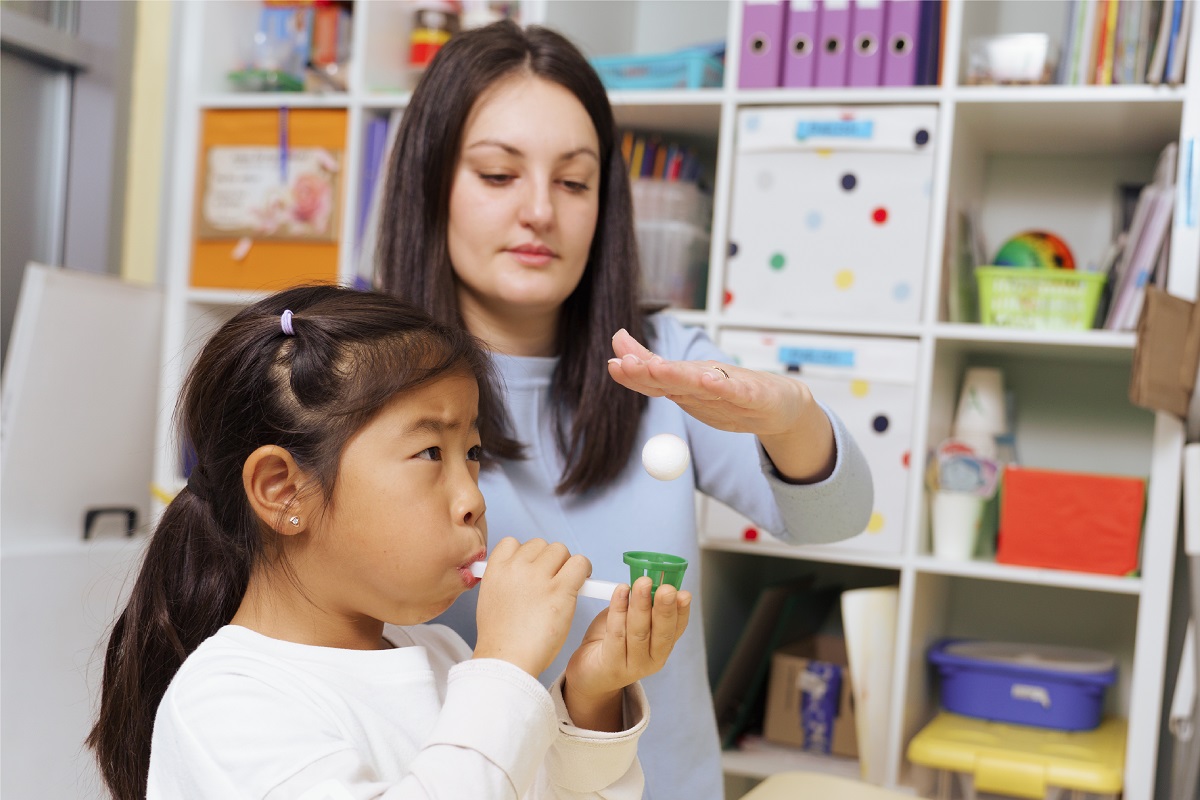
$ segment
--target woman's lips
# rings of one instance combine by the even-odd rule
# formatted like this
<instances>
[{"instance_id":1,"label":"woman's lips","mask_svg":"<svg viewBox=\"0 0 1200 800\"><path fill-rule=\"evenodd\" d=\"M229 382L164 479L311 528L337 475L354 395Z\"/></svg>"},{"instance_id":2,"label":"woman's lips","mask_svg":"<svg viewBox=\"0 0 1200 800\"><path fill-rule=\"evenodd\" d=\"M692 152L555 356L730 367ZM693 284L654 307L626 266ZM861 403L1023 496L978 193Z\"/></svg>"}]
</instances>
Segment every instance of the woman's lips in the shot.
<instances>
[{"instance_id":1,"label":"woman's lips","mask_svg":"<svg viewBox=\"0 0 1200 800\"><path fill-rule=\"evenodd\" d=\"M508 249L507 252L516 260L523 265L539 267L544 266L551 262L555 257L554 251L544 246L527 245Z\"/></svg>"}]
</instances>

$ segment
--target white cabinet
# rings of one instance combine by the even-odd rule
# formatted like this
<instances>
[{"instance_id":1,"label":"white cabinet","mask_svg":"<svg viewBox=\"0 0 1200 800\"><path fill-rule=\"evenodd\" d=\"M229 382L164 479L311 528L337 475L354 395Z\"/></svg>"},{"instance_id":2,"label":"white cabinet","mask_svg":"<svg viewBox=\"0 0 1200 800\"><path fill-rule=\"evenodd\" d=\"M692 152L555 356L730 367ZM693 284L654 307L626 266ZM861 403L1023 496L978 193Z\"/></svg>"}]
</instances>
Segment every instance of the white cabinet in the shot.
<instances>
[{"instance_id":1,"label":"white cabinet","mask_svg":"<svg viewBox=\"0 0 1200 800\"><path fill-rule=\"evenodd\" d=\"M1149 800L1155 792L1177 524L1183 427L1177 419L1133 407L1126 399L1135 335L1125 332L1042 333L947 322L945 262L954 256L959 210L972 209L992 251L1006 236L1031 226L1053 229L1073 242L1080 260L1096 260L1110 239L1119 184L1149 182L1159 151L1172 140L1193 156L1180 159L1179 185L1195 185L1200 132L1200 25L1192 25L1189 79L1184 86L966 86L964 42L971 35L1042 31L1058 37L1066 20L1066 2L951 0L945 7L944 78L938 87L737 90L740 2L621 2L538 0L521 4L526 22L544 21L572 38L590 55L655 52L722 39L727 43L725 88L611 93L621 127L665 132L694 144L706 155L714 188L710 268L705 309L677 313L719 338L724 331L766 330L789 334L882 336L907 340L917 349L908 469L923 475L927 450L948 435L963 371L972 366L1000 366L1018 398L1016 432L1020 460L1029 466L1143 476L1149 479L1140 576L1123 577L1012 567L987 561L945 562L930 555L927 496L920 479L908 480L899 550L789 548L767 540L742 541L721 524L703 531L711 668L718 672L763 581L806 572L846 586L898 584L900 594L892 706L887 723L886 781L921 788L922 778L903 757L908 742L938 707L924 657L929 644L947 634L1101 648L1117 657L1121 679L1109 696L1107 710L1129 719L1125 798ZM755 108L897 105L932 107L938 114L919 314L915 322L818 320L724 308L738 113ZM404 67L411 5L381 1L355 4L349 92L322 96L230 93L222 79L234 56L232 41L253 27L257 3L186 3L177 93L179 101L168 250L166 327L157 480L165 486L181 486L175 451L168 445L170 408L199 337L255 294L189 289L198 123L205 108L333 107L347 109L346 176L339 273L348 282L355 274L352 233L366 120L404 107L415 76ZM1171 292L1194 298L1200 266L1200 229L1181 189L1171 236ZM814 759L732 752L724 754L727 774L760 776Z\"/></svg>"},{"instance_id":2,"label":"white cabinet","mask_svg":"<svg viewBox=\"0 0 1200 800\"><path fill-rule=\"evenodd\" d=\"M0 743L4 756L0 793L7 797L102 797L98 768L84 740L94 722L109 630L131 587L147 538L158 344L163 297L156 289L130 285L108 276L31 264L26 271L4 377L4 413L0 463L4 483L0 501L0 705L3 709ZM114 509L94 518L94 526L84 529L89 510ZM137 514L138 524L130 530L130 514Z\"/></svg>"}]
</instances>

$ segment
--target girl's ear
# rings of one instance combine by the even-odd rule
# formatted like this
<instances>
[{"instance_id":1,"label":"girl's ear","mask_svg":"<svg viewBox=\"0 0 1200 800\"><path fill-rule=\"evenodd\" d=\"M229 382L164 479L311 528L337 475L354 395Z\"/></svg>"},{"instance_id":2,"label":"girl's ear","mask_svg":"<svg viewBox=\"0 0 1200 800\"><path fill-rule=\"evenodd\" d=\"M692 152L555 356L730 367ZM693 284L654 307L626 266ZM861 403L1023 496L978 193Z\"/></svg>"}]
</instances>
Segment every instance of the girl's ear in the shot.
<instances>
[{"instance_id":1,"label":"girl's ear","mask_svg":"<svg viewBox=\"0 0 1200 800\"><path fill-rule=\"evenodd\" d=\"M311 518L300 495L301 489L306 483L307 475L300 468L286 449L273 445L261 446L249 455L243 466L243 486L251 507L257 516L265 525L281 535L295 534L304 531Z\"/></svg>"}]
</instances>

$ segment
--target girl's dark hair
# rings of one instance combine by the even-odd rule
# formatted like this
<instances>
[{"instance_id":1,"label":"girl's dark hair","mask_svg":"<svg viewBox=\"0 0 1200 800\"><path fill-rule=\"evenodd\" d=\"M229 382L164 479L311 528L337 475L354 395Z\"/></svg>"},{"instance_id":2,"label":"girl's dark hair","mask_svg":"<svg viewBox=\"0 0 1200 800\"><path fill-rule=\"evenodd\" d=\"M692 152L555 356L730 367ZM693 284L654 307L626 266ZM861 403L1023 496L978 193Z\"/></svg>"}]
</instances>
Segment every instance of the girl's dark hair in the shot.
<instances>
[{"instance_id":1,"label":"girl's dark hair","mask_svg":"<svg viewBox=\"0 0 1200 800\"><path fill-rule=\"evenodd\" d=\"M96 754L104 781L117 800L146 797L152 728L157 708L181 662L202 642L231 620L242 599L253 567L275 543L273 532L253 512L243 487L242 470L247 457L261 445L280 445L311 475L326 504L331 498L342 451L349 438L397 394L456 371L474 376L480 389L481 435L485 450L493 431L483 426L485 408L493 415L496 401L488 357L481 344L459 326L438 323L414 306L387 295L325 285L288 289L246 308L221 327L206 344L185 380L176 414L181 436L195 449L196 462L186 486L167 507L151 539L127 605L116 621L106 651L99 715L86 741ZM291 336L284 333L280 320L285 309L293 312Z\"/></svg>"},{"instance_id":2,"label":"girl's dark hair","mask_svg":"<svg viewBox=\"0 0 1200 800\"><path fill-rule=\"evenodd\" d=\"M612 356L611 337L621 327L642 341L644 316L639 306L640 269L633 223L633 209L625 163L619 148L611 106L599 77L578 49L560 34L538 26L522 29L509 20L456 35L439 51L414 92L402 118L390 165L377 258L381 289L420 304L440 320L461 325L454 274L447 248L449 200L467 117L481 95L500 80L515 75L531 75L568 89L586 109L599 139L601 170L597 224L583 278L561 308L557 336L560 360L551 387L558 447L566 464L558 492L580 492L608 484L620 474L633 448L646 398L612 381L603 365ZM523 446L512 440L492 452L507 459L521 456Z\"/></svg>"}]
</instances>

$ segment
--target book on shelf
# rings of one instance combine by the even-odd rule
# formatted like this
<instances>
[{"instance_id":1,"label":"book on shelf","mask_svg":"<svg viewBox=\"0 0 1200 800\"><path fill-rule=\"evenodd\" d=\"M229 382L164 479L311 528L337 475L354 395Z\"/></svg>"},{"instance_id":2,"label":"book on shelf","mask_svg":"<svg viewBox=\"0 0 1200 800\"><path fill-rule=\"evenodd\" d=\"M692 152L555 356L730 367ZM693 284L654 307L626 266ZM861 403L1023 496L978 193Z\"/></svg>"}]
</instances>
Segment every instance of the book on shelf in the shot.
<instances>
[{"instance_id":1,"label":"book on shelf","mask_svg":"<svg viewBox=\"0 0 1200 800\"><path fill-rule=\"evenodd\" d=\"M713 700L722 747L728 749L735 746L741 736L752 729L761 727L765 713L766 689L772 654L780 646L805 637L817 631L836 604L841 589L835 587L815 588L813 575L769 585L761 589L713 693Z\"/></svg>"},{"instance_id":2,"label":"book on shelf","mask_svg":"<svg viewBox=\"0 0 1200 800\"><path fill-rule=\"evenodd\" d=\"M1097 43L1092 82L1096 85L1111 85L1113 73L1113 60L1115 55L1116 27L1119 8L1118 0L1100 0L1101 6L1096 28Z\"/></svg>"},{"instance_id":3,"label":"book on shelf","mask_svg":"<svg viewBox=\"0 0 1200 800\"><path fill-rule=\"evenodd\" d=\"M384 153L387 143L388 120L380 116L373 116L367 121L364 142L355 234L356 254L360 254L369 211L370 211L376 181L380 175Z\"/></svg>"},{"instance_id":4,"label":"book on shelf","mask_svg":"<svg viewBox=\"0 0 1200 800\"><path fill-rule=\"evenodd\" d=\"M1183 2L1180 12L1180 23L1173 35L1173 45L1169 53L1168 64L1166 68L1165 82L1173 86L1178 86L1183 82L1188 46L1191 37L1190 33L1196 1Z\"/></svg>"},{"instance_id":5,"label":"book on shelf","mask_svg":"<svg viewBox=\"0 0 1200 800\"><path fill-rule=\"evenodd\" d=\"M1169 84L1176 85L1183 80L1190 29L1195 3L1191 0L1072 0L1067 4L1064 32L1055 82L1062 85Z\"/></svg>"},{"instance_id":6,"label":"book on shelf","mask_svg":"<svg viewBox=\"0 0 1200 800\"><path fill-rule=\"evenodd\" d=\"M1135 69L1141 16L1145 3L1119 2L1111 79L1112 84L1128 84L1135 83Z\"/></svg>"},{"instance_id":7,"label":"book on shelf","mask_svg":"<svg viewBox=\"0 0 1200 800\"><path fill-rule=\"evenodd\" d=\"M956 225L947 227L948 252L953 252L953 258L946 261L947 298L946 319L952 323L974 323L979 321L978 285L975 274L976 267L986 264L986 248L982 240L976 214L966 210L955 213Z\"/></svg>"},{"instance_id":8,"label":"book on shelf","mask_svg":"<svg viewBox=\"0 0 1200 800\"><path fill-rule=\"evenodd\" d=\"M1143 302L1144 291L1160 261L1160 251L1166 248L1167 233L1174 202L1174 180L1178 146L1171 142L1160 154L1153 181L1142 190L1127 236L1125 247L1113 270L1110 280L1113 286L1111 303L1104 327L1109 330L1133 330L1136 326Z\"/></svg>"},{"instance_id":9,"label":"book on shelf","mask_svg":"<svg viewBox=\"0 0 1200 800\"><path fill-rule=\"evenodd\" d=\"M1077 0L1077 9L1070 61L1070 85L1084 85L1088 83L1089 65L1094 62L1095 38L1094 34L1098 12L1098 0Z\"/></svg>"},{"instance_id":10,"label":"book on shelf","mask_svg":"<svg viewBox=\"0 0 1200 800\"><path fill-rule=\"evenodd\" d=\"M367 139L368 148L374 143L378 151L374 156L369 152L364 155L362 197L366 200L360 204L358 223L358 248L355 259L354 285L358 288L369 288L374 285L376 253L380 221L387 181L387 173L391 153L395 142L402 113L402 109L394 109L386 119L379 117L372 119L368 125L368 136L372 135L370 126L375 125L375 139ZM380 122L385 129L381 144L378 137ZM375 162L373 167L369 165L369 161Z\"/></svg>"},{"instance_id":11,"label":"book on shelf","mask_svg":"<svg viewBox=\"0 0 1200 800\"><path fill-rule=\"evenodd\" d=\"M1160 4L1156 36L1145 79L1146 84L1158 85L1166 82L1174 66L1172 52L1180 35L1184 2L1180 0L1162 0Z\"/></svg>"},{"instance_id":12,"label":"book on shelf","mask_svg":"<svg viewBox=\"0 0 1200 800\"><path fill-rule=\"evenodd\" d=\"M940 60L942 40L943 4L940 0L922 0L919 15L919 37L917 45L917 85L933 86L940 84Z\"/></svg>"}]
</instances>

